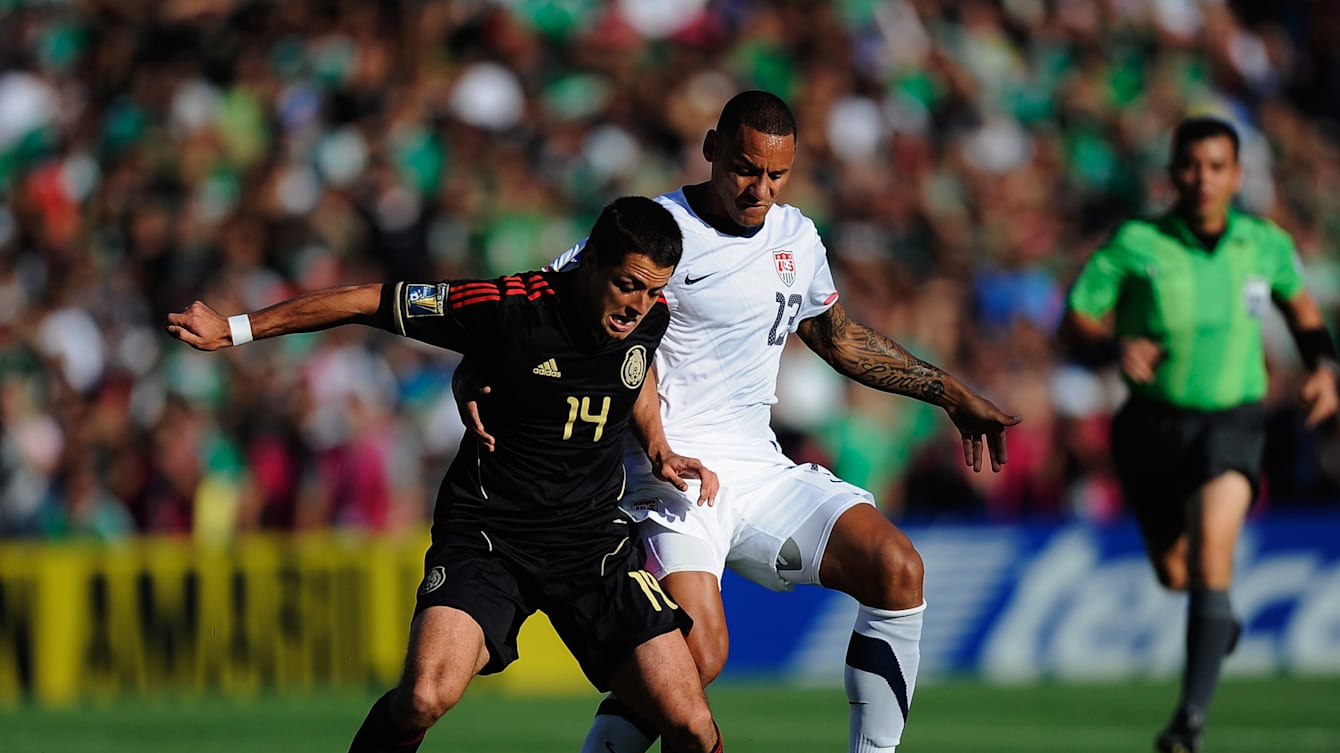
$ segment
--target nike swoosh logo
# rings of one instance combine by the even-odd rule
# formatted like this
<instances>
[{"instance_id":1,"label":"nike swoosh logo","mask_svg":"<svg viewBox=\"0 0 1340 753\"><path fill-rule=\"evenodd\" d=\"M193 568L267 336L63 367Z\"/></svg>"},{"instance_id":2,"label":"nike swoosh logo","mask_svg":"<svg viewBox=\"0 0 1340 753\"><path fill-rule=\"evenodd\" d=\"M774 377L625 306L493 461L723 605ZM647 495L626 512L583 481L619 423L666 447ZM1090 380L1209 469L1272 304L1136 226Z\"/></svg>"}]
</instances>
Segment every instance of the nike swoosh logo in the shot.
<instances>
[{"instance_id":1,"label":"nike swoosh logo","mask_svg":"<svg viewBox=\"0 0 1340 753\"><path fill-rule=\"evenodd\" d=\"M685 285L693 285L711 276L716 273L710 273L696 278L690 276L686 274L685 279Z\"/></svg>"}]
</instances>

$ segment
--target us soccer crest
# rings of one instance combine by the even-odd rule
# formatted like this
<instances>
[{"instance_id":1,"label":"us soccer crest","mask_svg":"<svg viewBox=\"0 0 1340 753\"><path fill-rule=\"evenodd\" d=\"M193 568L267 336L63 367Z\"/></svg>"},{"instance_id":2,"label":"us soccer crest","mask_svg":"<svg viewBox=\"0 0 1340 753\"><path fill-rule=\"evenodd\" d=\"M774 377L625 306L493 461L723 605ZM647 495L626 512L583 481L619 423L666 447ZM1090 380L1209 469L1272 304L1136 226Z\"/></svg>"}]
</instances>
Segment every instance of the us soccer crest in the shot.
<instances>
[{"instance_id":1,"label":"us soccer crest","mask_svg":"<svg viewBox=\"0 0 1340 753\"><path fill-rule=\"evenodd\" d=\"M791 251L783 250L773 251L775 265L775 269L782 282L788 287L792 286L796 279L796 269L794 255Z\"/></svg>"}]
</instances>

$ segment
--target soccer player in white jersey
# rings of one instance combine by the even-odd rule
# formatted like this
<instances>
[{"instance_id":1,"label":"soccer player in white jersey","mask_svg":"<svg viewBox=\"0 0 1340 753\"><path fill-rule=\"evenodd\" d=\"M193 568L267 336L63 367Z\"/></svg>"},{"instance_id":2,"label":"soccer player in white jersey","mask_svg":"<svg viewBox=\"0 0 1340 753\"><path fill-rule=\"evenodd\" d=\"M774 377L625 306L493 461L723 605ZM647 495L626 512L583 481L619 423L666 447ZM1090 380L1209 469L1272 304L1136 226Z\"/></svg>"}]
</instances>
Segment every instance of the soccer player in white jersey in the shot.
<instances>
[{"instance_id":1,"label":"soccer player in white jersey","mask_svg":"<svg viewBox=\"0 0 1340 753\"><path fill-rule=\"evenodd\" d=\"M880 512L870 494L815 464L797 465L783 454L769 425L782 349L792 331L839 373L875 389L916 398L942 407L961 434L965 462L978 472L986 458L994 471L1006 460L1004 428L1019 422L942 370L915 357L895 341L849 318L834 285L822 242L812 221L795 208L776 202L790 176L796 149L796 122L788 105L772 94L752 90L731 98L705 139L702 152L711 165L711 180L657 198L676 218L684 235L684 257L665 291L672 319L654 361L659 399L639 400L636 422L644 448L633 448L624 456L630 483L622 504L639 520L649 559L647 567L696 622L688 638L704 686L714 679L723 667L729 646L719 581L725 566L773 590L791 590L795 584L820 585L847 593L861 603L846 656L845 681L851 712L849 752L893 751L900 740L915 686L923 610L923 562L907 537ZM651 746L657 731L612 696L602 702L582 753L641 753ZM722 487L713 506L699 506L693 480L680 479L660 462L672 446L717 470ZM466 423L487 445L492 439L466 404ZM553 262L555 267L567 266L580 256L581 243Z\"/></svg>"}]
</instances>

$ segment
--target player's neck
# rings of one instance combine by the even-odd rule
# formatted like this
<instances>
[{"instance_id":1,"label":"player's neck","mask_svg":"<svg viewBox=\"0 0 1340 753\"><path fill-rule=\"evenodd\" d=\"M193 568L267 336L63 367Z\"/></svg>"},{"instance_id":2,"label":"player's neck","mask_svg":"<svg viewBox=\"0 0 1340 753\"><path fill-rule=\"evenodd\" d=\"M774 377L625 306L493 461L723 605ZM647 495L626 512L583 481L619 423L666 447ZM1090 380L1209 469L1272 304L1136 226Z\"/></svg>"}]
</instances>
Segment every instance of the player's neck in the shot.
<instances>
[{"instance_id":1,"label":"player's neck","mask_svg":"<svg viewBox=\"0 0 1340 753\"><path fill-rule=\"evenodd\" d=\"M1220 236L1226 231L1228 219L1227 213L1204 216L1199 216L1195 212L1178 207L1177 212L1190 230L1198 236Z\"/></svg>"},{"instance_id":2,"label":"player's neck","mask_svg":"<svg viewBox=\"0 0 1340 753\"><path fill-rule=\"evenodd\" d=\"M716 211L712 208L710 186L709 182L685 186L683 190L688 205L696 215L722 234L740 237L750 237L761 231L762 225L755 227L747 227L739 225L724 214Z\"/></svg>"}]
</instances>

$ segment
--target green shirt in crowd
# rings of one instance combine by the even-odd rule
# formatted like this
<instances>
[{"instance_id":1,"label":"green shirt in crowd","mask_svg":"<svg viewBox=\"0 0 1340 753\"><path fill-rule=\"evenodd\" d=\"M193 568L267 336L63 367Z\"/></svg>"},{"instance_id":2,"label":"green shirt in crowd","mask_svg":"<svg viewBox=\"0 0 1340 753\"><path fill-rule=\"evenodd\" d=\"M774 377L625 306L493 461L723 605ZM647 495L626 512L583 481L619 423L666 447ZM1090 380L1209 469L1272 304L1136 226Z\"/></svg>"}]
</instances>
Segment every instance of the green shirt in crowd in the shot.
<instances>
[{"instance_id":1,"label":"green shirt in crowd","mask_svg":"<svg viewBox=\"0 0 1340 753\"><path fill-rule=\"evenodd\" d=\"M1155 219L1126 221L1088 261L1071 288L1068 303L1072 311L1098 320L1114 309L1116 337L1145 337L1162 345L1166 353L1148 384L1127 383L1133 394L1192 410L1217 410L1263 399L1268 388L1259 319L1274 297L1288 300L1305 287L1293 242L1288 234L1269 220L1230 212L1225 230L1212 250L1206 247L1178 215L1171 213Z\"/></svg>"}]
</instances>

